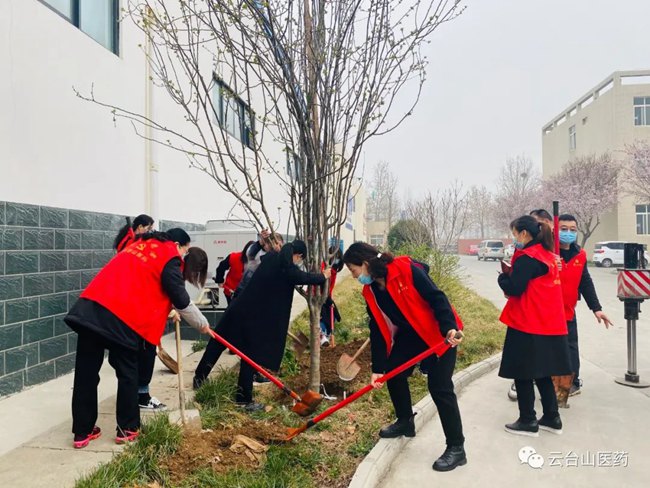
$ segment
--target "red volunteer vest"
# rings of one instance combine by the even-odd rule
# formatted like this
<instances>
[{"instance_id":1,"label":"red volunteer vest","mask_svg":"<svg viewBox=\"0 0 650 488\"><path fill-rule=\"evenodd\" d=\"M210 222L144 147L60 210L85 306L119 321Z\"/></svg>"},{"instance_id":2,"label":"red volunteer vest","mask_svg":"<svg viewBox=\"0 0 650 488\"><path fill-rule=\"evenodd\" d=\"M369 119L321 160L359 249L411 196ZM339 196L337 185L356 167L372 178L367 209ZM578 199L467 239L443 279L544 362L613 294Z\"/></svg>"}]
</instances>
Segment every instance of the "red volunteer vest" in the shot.
<instances>
[{"instance_id":1,"label":"red volunteer vest","mask_svg":"<svg viewBox=\"0 0 650 488\"><path fill-rule=\"evenodd\" d=\"M548 267L549 272L542 276L531 280L523 294L517 297L509 297L500 318L503 323L512 328L529 334L546 335L567 335L567 331L559 272L555 255L544 249L540 243L524 249L513 257L513 265L520 256L526 255L543 263Z\"/></svg>"},{"instance_id":2,"label":"red volunteer vest","mask_svg":"<svg viewBox=\"0 0 650 488\"><path fill-rule=\"evenodd\" d=\"M151 239L144 241L140 240L131 244L123 251L115 255L111 260L95 277L80 296L94 301L106 308L147 341L155 345L159 344L172 305L171 301L162 288L161 275L166 264L173 258L180 257L175 243Z\"/></svg>"},{"instance_id":3,"label":"red volunteer vest","mask_svg":"<svg viewBox=\"0 0 650 488\"><path fill-rule=\"evenodd\" d=\"M566 321L571 321L575 316L575 310L579 297L579 287L581 280L583 271L587 261L587 254L582 248L579 253L571 259L568 263L563 261L563 265L560 274L564 306L565 316Z\"/></svg>"},{"instance_id":4,"label":"red volunteer vest","mask_svg":"<svg viewBox=\"0 0 650 488\"><path fill-rule=\"evenodd\" d=\"M451 347L444 343L445 339L440 332L439 324L429 304L423 299L414 286L411 266L412 262L408 256L396 257L387 267L389 272L386 281L386 289L402 314L413 328L429 347L437 346L433 353L440 357ZM390 355L393 344L391 330L386 317L378 305L370 285L365 285L363 289L363 295L386 343L387 355ZM458 329L463 330L463 323L452 306Z\"/></svg>"},{"instance_id":5,"label":"red volunteer vest","mask_svg":"<svg viewBox=\"0 0 650 488\"><path fill-rule=\"evenodd\" d=\"M229 258L229 269L224 284L224 295L230 296L237 288L242 278L244 270L244 265L241 260L241 252L230 253Z\"/></svg>"},{"instance_id":6,"label":"red volunteer vest","mask_svg":"<svg viewBox=\"0 0 650 488\"><path fill-rule=\"evenodd\" d=\"M116 249L117 253L123 251L126 247L134 241L136 237L134 232L132 228L129 228L127 233L123 239L121 240Z\"/></svg>"}]
</instances>

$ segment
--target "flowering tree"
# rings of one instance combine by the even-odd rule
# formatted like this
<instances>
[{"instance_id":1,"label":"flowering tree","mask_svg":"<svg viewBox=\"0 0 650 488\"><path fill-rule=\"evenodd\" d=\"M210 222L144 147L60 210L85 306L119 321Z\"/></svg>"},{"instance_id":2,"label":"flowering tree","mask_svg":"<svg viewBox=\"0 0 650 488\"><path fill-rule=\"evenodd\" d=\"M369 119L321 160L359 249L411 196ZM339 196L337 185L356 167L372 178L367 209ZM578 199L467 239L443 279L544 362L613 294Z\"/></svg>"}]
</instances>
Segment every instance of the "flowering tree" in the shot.
<instances>
[{"instance_id":1,"label":"flowering tree","mask_svg":"<svg viewBox=\"0 0 650 488\"><path fill-rule=\"evenodd\" d=\"M544 200L550 202L554 200L559 201L563 213L570 213L576 217L578 229L582 236L580 244L583 248L589 238L600 224L600 217L613 208L618 201L619 195L617 178L619 173L620 165L607 153L599 156L593 155L577 158L566 164L561 171L544 181L543 186Z\"/></svg>"},{"instance_id":2,"label":"flowering tree","mask_svg":"<svg viewBox=\"0 0 650 488\"><path fill-rule=\"evenodd\" d=\"M637 199L639 203L650 203L650 143L643 141L638 141L627 146L625 152L627 156L622 169L625 179L623 184L625 192Z\"/></svg>"}]
</instances>

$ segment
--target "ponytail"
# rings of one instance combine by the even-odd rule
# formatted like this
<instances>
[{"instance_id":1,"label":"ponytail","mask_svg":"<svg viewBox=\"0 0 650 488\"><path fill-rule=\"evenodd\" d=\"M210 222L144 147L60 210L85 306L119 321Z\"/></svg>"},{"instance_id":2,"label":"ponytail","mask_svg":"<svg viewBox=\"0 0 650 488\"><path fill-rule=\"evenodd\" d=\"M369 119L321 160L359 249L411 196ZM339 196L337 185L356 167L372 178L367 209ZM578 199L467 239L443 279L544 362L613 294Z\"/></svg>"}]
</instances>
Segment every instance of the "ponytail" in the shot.
<instances>
[{"instance_id":1,"label":"ponytail","mask_svg":"<svg viewBox=\"0 0 650 488\"><path fill-rule=\"evenodd\" d=\"M538 222L533 216L525 215L513 220L510 225L510 228L518 232L527 231L531 236L534 243L542 245L548 252L554 252L554 237L550 226L543 222Z\"/></svg>"},{"instance_id":2,"label":"ponytail","mask_svg":"<svg viewBox=\"0 0 650 488\"><path fill-rule=\"evenodd\" d=\"M126 223L118 232L114 240L113 245L113 249L117 251L121 251L120 245L127 235L132 228L132 225L130 217L125 217Z\"/></svg>"}]
</instances>

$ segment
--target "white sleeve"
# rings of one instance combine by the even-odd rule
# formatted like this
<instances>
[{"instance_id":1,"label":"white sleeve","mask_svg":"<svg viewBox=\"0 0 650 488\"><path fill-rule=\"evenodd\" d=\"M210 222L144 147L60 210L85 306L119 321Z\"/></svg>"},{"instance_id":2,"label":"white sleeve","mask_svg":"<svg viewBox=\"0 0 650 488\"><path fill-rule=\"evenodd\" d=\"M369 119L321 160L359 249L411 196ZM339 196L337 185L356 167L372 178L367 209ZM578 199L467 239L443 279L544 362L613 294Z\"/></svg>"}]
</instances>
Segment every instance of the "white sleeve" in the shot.
<instances>
[{"instance_id":1,"label":"white sleeve","mask_svg":"<svg viewBox=\"0 0 650 488\"><path fill-rule=\"evenodd\" d=\"M209 325L207 318L202 314L198 308L194 303L190 302L190 304L184 309L177 309L183 319L188 323L194 328L200 330L204 327Z\"/></svg>"}]
</instances>

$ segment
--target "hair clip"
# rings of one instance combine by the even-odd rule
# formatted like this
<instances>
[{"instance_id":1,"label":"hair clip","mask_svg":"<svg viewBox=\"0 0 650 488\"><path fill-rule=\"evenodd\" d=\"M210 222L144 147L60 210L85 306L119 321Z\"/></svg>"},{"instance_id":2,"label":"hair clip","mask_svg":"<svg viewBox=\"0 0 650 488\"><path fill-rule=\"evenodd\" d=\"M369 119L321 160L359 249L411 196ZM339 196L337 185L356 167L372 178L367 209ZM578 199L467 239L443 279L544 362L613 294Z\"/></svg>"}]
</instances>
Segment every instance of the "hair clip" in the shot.
<instances>
[{"instance_id":1,"label":"hair clip","mask_svg":"<svg viewBox=\"0 0 650 488\"><path fill-rule=\"evenodd\" d=\"M377 258L381 258L382 257L382 253L378 253L377 256Z\"/></svg>"}]
</instances>

